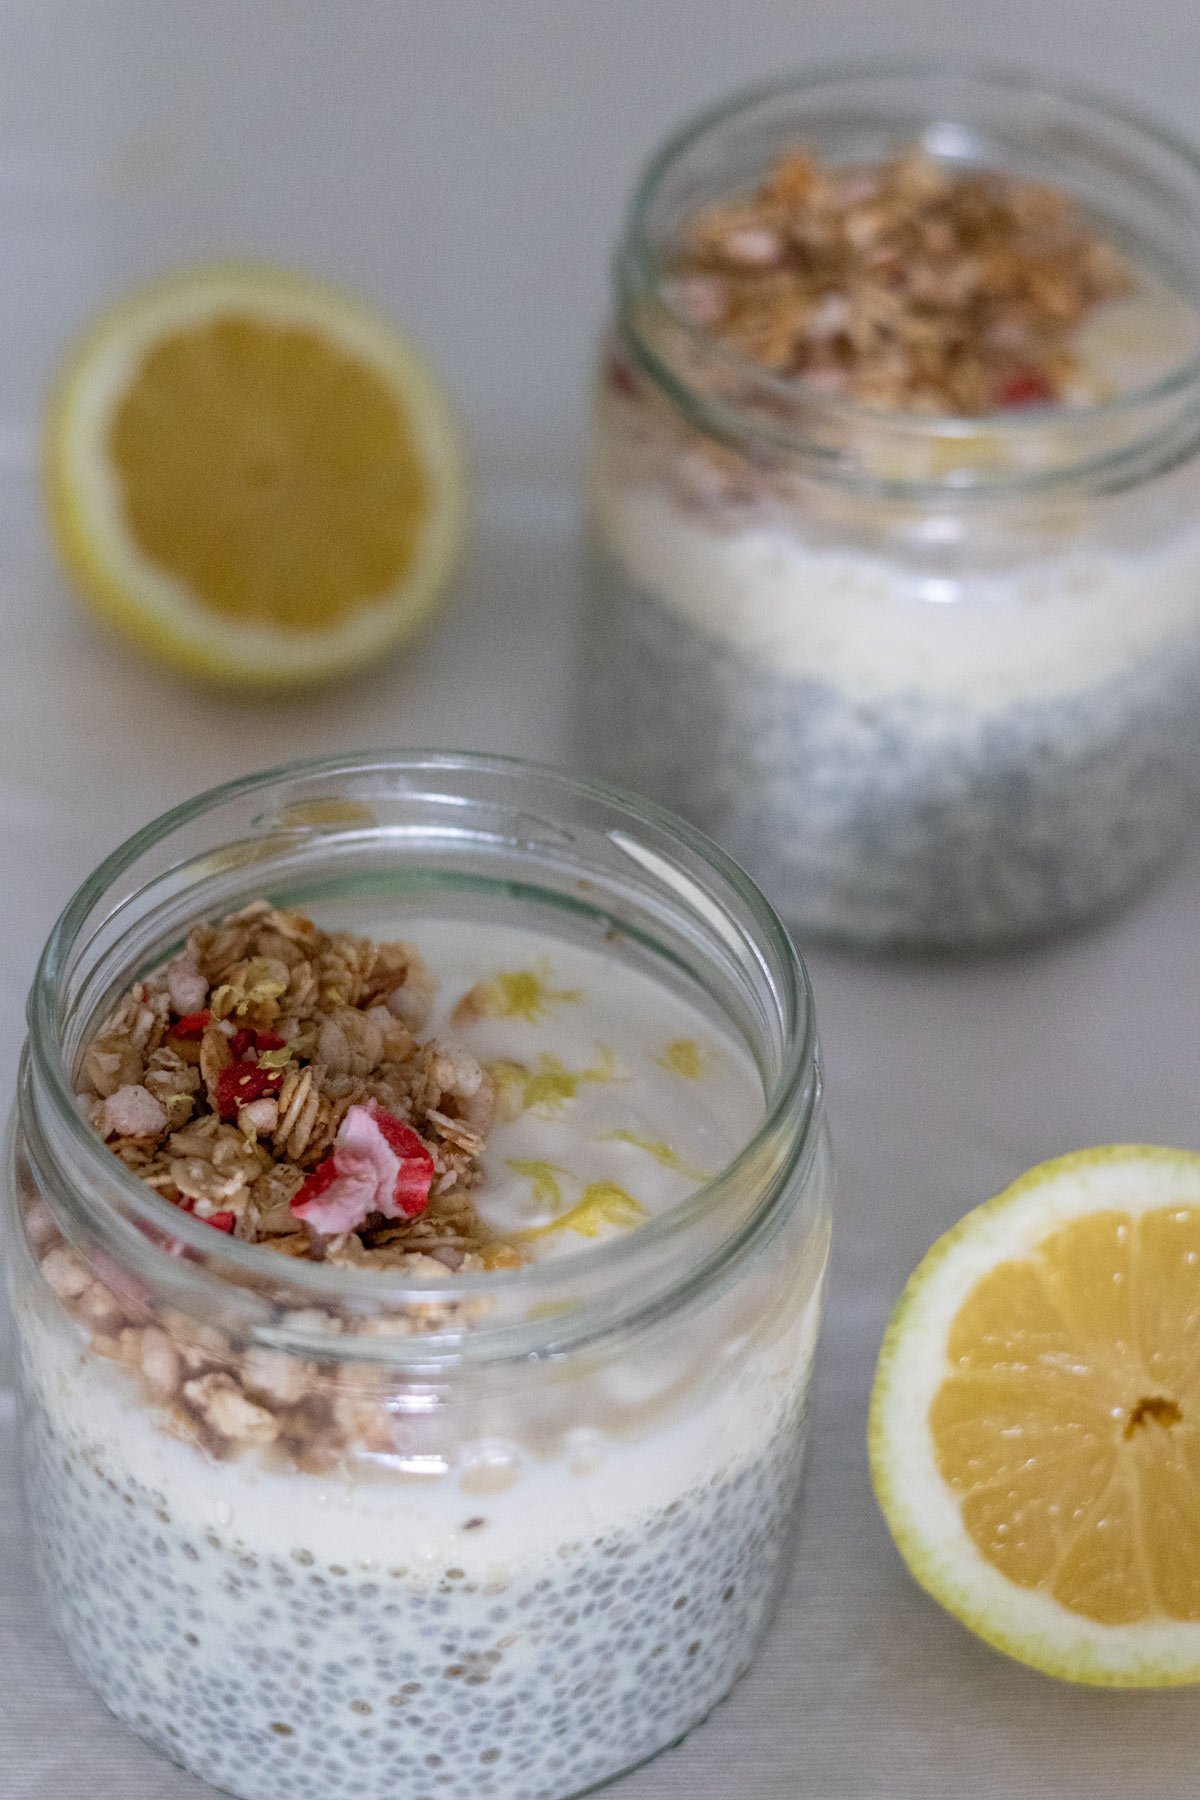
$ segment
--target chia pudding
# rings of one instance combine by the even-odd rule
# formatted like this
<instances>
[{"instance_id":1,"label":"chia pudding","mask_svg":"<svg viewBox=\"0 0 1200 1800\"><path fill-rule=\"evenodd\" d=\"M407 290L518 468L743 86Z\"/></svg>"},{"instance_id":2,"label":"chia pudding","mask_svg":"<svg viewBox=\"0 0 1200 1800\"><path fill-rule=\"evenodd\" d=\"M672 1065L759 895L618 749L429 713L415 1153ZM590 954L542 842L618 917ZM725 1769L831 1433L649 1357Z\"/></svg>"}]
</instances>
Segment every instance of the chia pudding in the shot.
<instances>
[{"instance_id":1,"label":"chia pudding","mask_svg":"<svg viewBox=\"0 0 1200 1800\"><path fill-rule=\"evenodd\" d=\"M589 486L589 585L583 672L583 751L590 764L682 811L744 862L798 929L885 945L978 946L1041 934L1119 902L1186 841L1200 793L1200 480L1195 453L1200 337L1196 268L1168 254L1170 223L1148 190L1153 174L1200 220L1200 176L1190 158L1143 130L1064 97L1078 140L1061 168L1031 150L1030 121L1047 97L1004 83L880 77L814 82L741 100L680 134L654 163L635 203L618 263L619 311L598 382ZM1119 179L1108 156L1118 138L1130 161Z\"/></svg>"},{"instance_id":2,"label":"chia pudding","mask_svg":"<svg viewBox=\"0 0 1200 1800\"><path fill-rule=\"evenodd\" d=\"M117 1715L188 1770L243 1798L563 1800L639 1762L702 1720L745 1669L770 1618L794 1518L826 1252L826 1155L819 1136L808 1163L809 1202L684 1300L663 1306L664 1255L702 1185L761 1137L767 1096L757 1061L717 1008L616 951L614 934L552 936L500 918L404 912L402 941L386 936L395 913L359 905L352 934L262 901L191 933L173 958L137 979L80 1039L74 1078L96 1151L152 1202L135 1252L76 1230L46 1182L33 1130L18 1134L15 1191L20 1236L12 1268L31 1523L54 1618L79 1669ZM672 1249L702 1268L729 1229L754 1236L746 1172L722 1219L701 1209ZM298 1114L294 1094L307 1082L319 1104Z\"/></svg>"},{"instance_id":3,"label":"chia pudding","mask_svg":"<svg viewBox=\"0 0 1200 1800\"><path fill-rule=\"evenodd\" d=\"M731 1388L727 1406L697 1407L686 1420L610 1450L543 1454L502 1494L479 1494L451 1478L429 1496L423 1483L336 1483L229 1462L198 1480L195 1451L170 1439L87 1358L52 1362L47 1341L27 1333L27 1471L36 1544L56 1624L82 1673L116 1714L160 1749L218 1787L255 1800L371 1798L548 1800L582 1791L682 1737L744 1673L770 1617L793 1522L803 1443L798 1372L811 1357L811 1342L796 1339L797 1368ZM516 1433L495 1454L512 1457Z\"/></svg>"}]
</instances>

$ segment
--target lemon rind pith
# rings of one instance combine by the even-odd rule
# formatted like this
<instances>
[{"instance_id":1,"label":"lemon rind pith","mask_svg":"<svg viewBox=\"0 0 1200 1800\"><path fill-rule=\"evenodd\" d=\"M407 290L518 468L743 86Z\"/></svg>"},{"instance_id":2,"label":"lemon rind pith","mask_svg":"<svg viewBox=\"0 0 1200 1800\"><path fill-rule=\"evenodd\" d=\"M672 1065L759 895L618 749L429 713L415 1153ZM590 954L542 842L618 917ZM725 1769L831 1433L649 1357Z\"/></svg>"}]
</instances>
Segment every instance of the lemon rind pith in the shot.
<instances>
[{"instance_id":1,"label":"lemon rind pith","mask_svg":"<svg viewBox=\"0 0 1200 1800\"><path fill-rule=\"evenodd\" d=\"M1065 1221L1111 1206L1134 1214L1177 1202L1200 1205L1200 1153L1131 1143L1072 1153L1037 1166L1001 1193L970 1213L935 1242L907 1282L884 1334L869 1408L868 1453L872 1485L894 1541L916 1582L991 1647L1047 1675L1090 1686L1162 1688L1200 1683L1200 1624L1167 1620L1107 1626L1072 1613L1049 1596L1013 1583L983 1557L967 1531L956 1503L936 1467L927 1416L946 1369L945 1348L950 1323L976 1279L1007 1257L1019 1257Z\"/></svg>"},{"instance_id":2,"label":"lemon rind pith","mask_svg":"<svg viewBox=\"0 0 1200 1800\"><path fill-rule=\"evenodd\" d=\"M195 266L150 283L100 317L71 355L51 395L43 441L43 479L51 534L63 562L93 608L139 647L193 674L248 688L285 687L343 673L381 656L421 628L448 584L463 551L470 485L457 420L446 394L417 349L369 304L320 278L262 263L230 262ZM194 599L183 584L140 552L126 526L105 440L114 408L145 351L166 333L210 318L220 308L248 312L268 323L307 325L374 368L402 396L432 494L410 571L391 593L371 598L351 617L326 631L298 632L224 619Z\"/></svg>"}]
</instances>

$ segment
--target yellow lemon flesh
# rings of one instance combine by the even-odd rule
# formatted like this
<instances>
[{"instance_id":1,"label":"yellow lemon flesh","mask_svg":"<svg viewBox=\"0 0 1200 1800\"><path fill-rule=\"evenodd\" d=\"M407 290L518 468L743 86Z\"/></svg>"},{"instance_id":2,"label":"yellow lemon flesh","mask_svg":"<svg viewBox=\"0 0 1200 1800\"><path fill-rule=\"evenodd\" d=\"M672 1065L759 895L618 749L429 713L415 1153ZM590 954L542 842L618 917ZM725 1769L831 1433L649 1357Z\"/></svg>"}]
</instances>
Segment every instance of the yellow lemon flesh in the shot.
<instances>
[{"instance_id":1,"label":"yellow lemon flesh","mask_svg":"<svg viewBox=\"0 0 1200 1800\"><path fill-rule=\"evenodd\" d=\"M381 316L347 293L306 276L256 265L218 265L190 270L142 289L100 319L70 359L52 401L46 428L44 470L51 525L63 559L86 603L147 650L186 670L229 683L266 688L312 681L372 661L416 628L434 605L453 568L463 537L466 482L458 430L442 391L418 353Z\"/></svg>"},{"instance_id":2,"label":"yellow lemon flesh","mask_svg":"<svg viewBox=\"0 0 1200 1800\"><path fill-rule=\"evenodd\" d=\"M1062 1678L1101 1685L1166 1686L1200 1681L1200 1155L1141 1146L1116 1146L1066 1157L1035 1169L1005 1193L970 1214L933 1246L905 1288L884 1338L871 1401L869 1447L875 1492L895 1541L918 1582L980 1636L1019 1660Z\"/></svg>"}]
</instances>

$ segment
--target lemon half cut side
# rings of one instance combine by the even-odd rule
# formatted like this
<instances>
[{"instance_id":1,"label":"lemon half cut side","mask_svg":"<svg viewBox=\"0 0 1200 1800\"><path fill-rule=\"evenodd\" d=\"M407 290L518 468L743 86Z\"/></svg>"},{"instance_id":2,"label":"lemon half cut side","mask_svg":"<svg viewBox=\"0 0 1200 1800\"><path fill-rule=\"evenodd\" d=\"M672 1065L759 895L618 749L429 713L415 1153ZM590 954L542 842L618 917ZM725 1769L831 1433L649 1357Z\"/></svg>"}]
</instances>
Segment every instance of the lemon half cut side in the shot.
<instances>
[{"instance_id":1,"label":"lemon half cut side","mask_svg":"<svg viewBox=\"0 0 1200 1800\"><path fill-rule=\"evenodd\" d=\"M146 651L179 668L227 684L259 688L303 684L369 663L394 647L427 617L452 574L464 536L467 484L460 432L443 390L420 354L382 315L354 296L308 275L256 264L216 264L188 269L140 289L97 320L68 361L50 402L44 438L44 484L53 538L85 604Z\"/></svg>"},{"instance_id":2,"label":"lemon half cut side","mask_svg":"<svg viewBox=\"0 0 1200 1800\"><path fill-rule=\"evenodd\" d=\"M1080 1152L1037 1167L1004 1193L969 1214L932 1247L909 1281L894 1311L881 1349L870 1406L868 1445L874 1490L894 1540L914 1577L932 1596L989 1644L1048 1674L1083 1683L1137 1688L1200 1682L1200 1154L1132 1144Z\"/></svg>"}]
</instances>

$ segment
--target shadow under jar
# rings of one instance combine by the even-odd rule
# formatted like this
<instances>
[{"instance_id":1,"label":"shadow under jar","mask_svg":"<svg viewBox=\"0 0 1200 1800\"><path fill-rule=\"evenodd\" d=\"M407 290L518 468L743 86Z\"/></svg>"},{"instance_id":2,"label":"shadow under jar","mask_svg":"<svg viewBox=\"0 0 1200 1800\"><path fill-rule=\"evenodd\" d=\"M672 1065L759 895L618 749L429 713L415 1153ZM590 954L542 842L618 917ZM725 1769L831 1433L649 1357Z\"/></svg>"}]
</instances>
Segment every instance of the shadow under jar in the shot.
<instances>
[{"instance_id":1,"label":"shadow under jar","mask_svg":"<svg viewBox=\"0 0 1200 1800\"><path fill-rule=\"evenodd\" d=\"M11 1155L5 1259L16 1319L29 1513L54 1618L80 1671L117 1715L178 1763L244 1800L356 1794L367 1800L557 1800L593 1787L672 1743L705 1716L748 1665L780 1592L801 1471L805 1400L823 1293L831 1184L811 1002L803 969L772 910L722 854L654 809L534 766L470 756L409 754L297 766L201 796L131 839L82 888L52 932L35 981ZM216 919L263 896L309 913L327 929L419 941L426 927L478 951L493 932L531 932L545 968L600 969L615 992L652 988L663 1030L682 1007L701 1021L713 1066L749 1070L758 1086L751 1126L725 1168L635 1229L543 1260L434 1279L291 1258L190 1217L119 1163L84 1118L74 1092L82 1052L119 995L174 955L195 920ZM613 1045L626 1096L636 1100L641 1046Z\"/></svg>"},{"instance_id":2,"label":"shadow under jar","mask_svg":"<svg viewBox=\"0 0 1200 1800\"><path fill-rule=\"evenodd\" d=\"M1155 127L1077 96L998 77L888 71L824 76L745 95L687 125L653 160L635 196L616 262L617 309L597 383L589 480L589 583L583 675L584 756L590 765L680 810L736 855L800 931L886 946L979 947L1046 934L1118 903L1180 847L1194 818L1200 781L1200 312L1200 164ZM813 376L766 367L718 323L749 289L679 278L682 249L708 210L752 193L797 145L823 169L873 168L906 151L919 181L993 171L1066 194L1102 254L1119 257L1130 290L1096 305L1068 347L1074 375L1054 397L1016 370L995 405L967 414L865 399L835 368L837 346L852 357L865 299L826 291L803 323L835 348ZM752 212L733 224L735 253L750 263L780 257L779 286L804 277L804 252L760 229ZM910 326L924 317L913 269L886 271L873 291L887 307L889 282L905 290ZM891 355L887 322L868 324L874 355Z\"/></svg>"}]
</instances>

